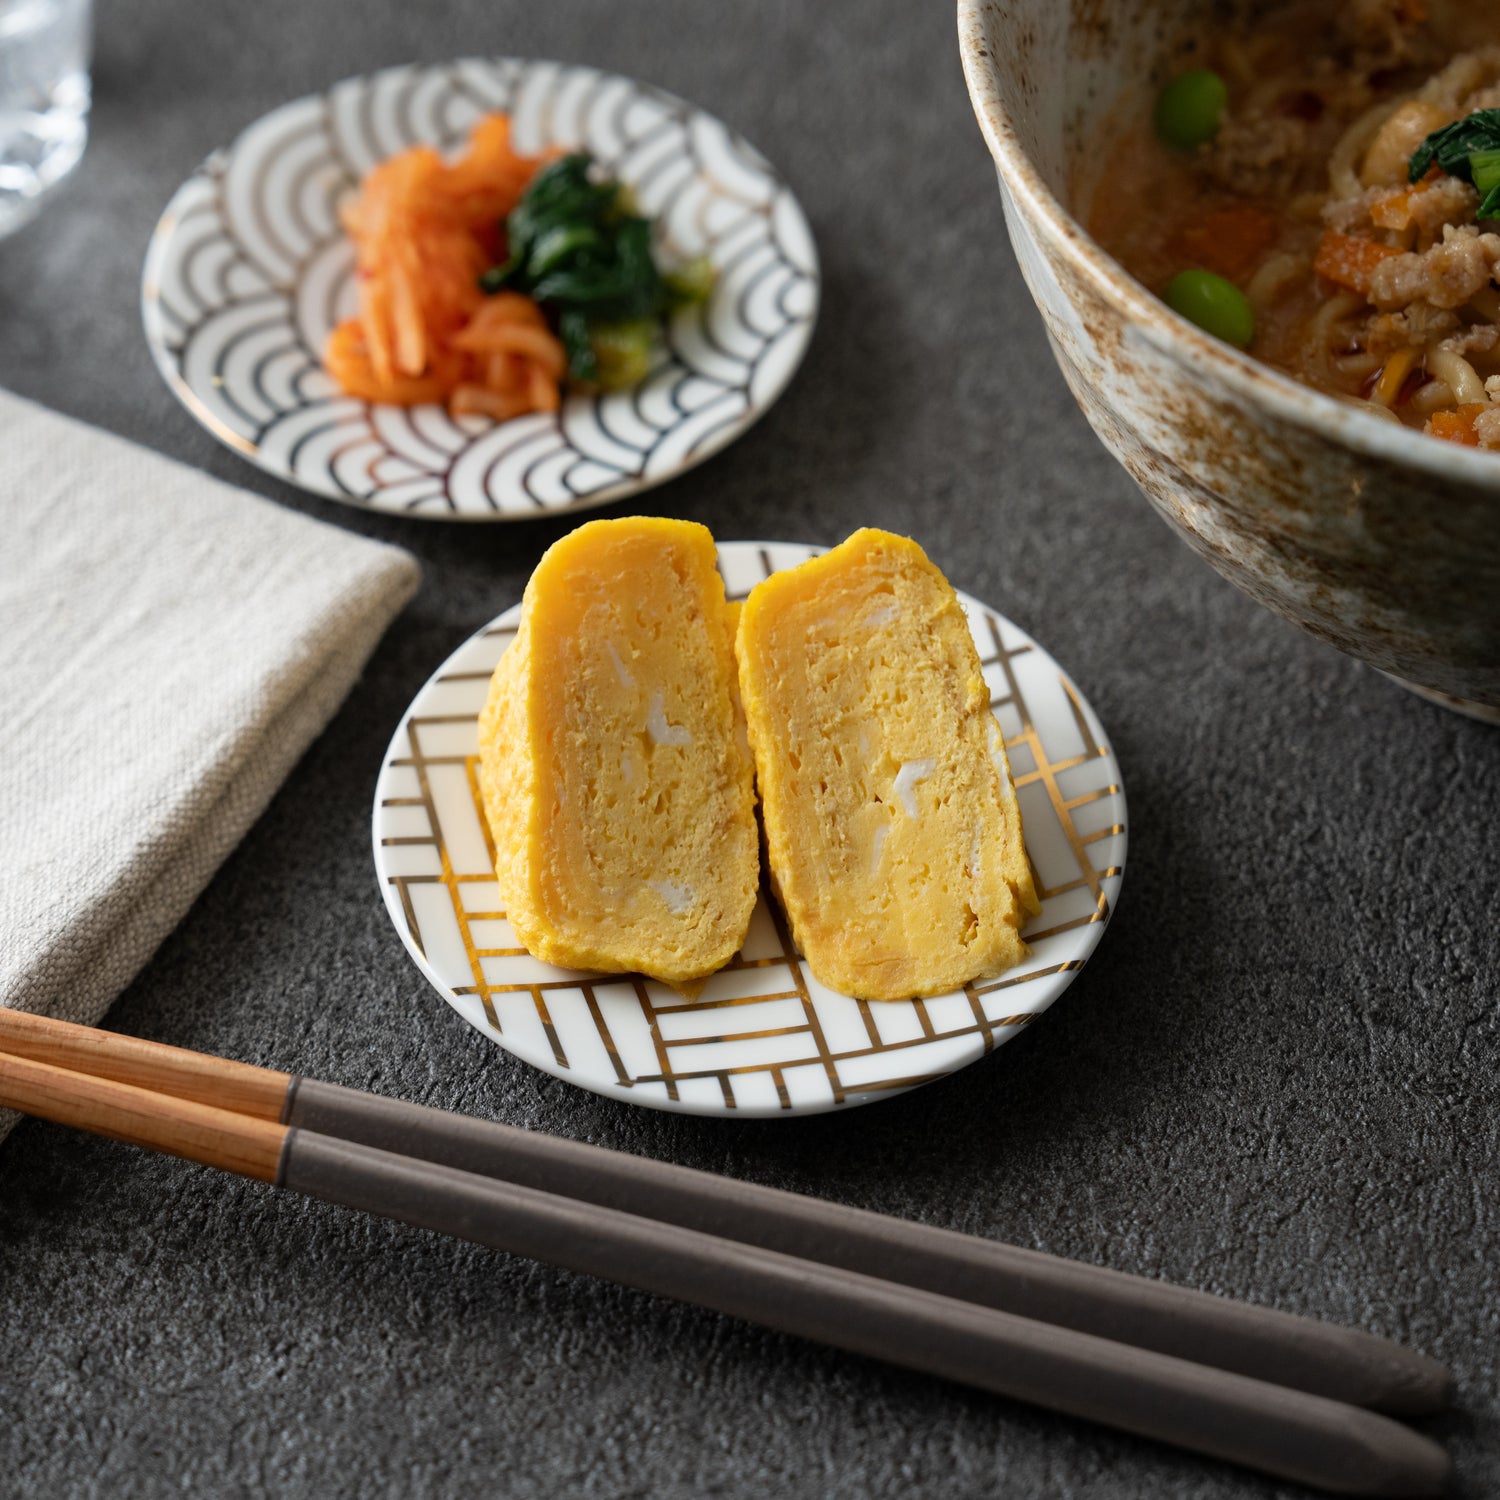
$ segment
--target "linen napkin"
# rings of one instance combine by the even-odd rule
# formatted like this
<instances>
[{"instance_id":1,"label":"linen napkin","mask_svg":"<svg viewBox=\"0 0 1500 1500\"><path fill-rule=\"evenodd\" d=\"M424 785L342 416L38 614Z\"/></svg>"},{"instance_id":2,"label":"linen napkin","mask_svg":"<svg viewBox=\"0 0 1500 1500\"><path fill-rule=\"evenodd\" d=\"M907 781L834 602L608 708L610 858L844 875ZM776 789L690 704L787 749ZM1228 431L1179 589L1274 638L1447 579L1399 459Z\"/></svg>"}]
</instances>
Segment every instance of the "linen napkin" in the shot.
<instances>
[{"instance_id":1,"label":"linen napkin","mask_svg":"<svg viewBox=\"0 0 1500 1500\"><path fill-rule=\"evenodd\" d=\"M95 1024L181 918L346 696L382 633L415 590L419 569L409 554L318 522L0 390L0 1005ZM17 1117L0 1110L0 1139Z\"/></svg>"}]
</instances>

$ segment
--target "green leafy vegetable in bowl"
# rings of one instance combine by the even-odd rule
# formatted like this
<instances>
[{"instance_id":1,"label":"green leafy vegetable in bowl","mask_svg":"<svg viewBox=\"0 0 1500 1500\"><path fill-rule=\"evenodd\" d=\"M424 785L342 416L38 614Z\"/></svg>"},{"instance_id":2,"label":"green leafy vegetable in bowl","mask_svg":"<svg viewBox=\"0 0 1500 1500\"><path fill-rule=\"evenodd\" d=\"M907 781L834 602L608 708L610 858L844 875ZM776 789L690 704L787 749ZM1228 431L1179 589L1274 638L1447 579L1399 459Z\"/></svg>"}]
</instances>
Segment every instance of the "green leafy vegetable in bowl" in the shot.
<instances>
[{"instance_id":1,"label":"green leafy vegetable in bowl","mask_svg":"<svg viewBox=\"0 0 1500 1500\"><path fill-rule=\"evenodd\" d=\"M1476 218L1500 217L1500 109L1481 109L1429 135L1412 155L1408 165L1408 181L1417 182L1436 164L1443 172L1472 183L1482 196Z\"/></svg>"},{"instance_id":2,"label":"green leafy vegetable in bowl","mask_svg":"<svg viewBox=\"0 0 1500 1500\"><path fill-rule=\"evenodd\" d=\"M516 290L538 302L554 321L568 357L570 380L614 389L635 384L648 372L660 343L662 319L679 307L705 300L713 284L713 271L706 258L692 261L671 273L662 273L652 251L650 221L638 214L627 187L596 176L591 159L582 153L563 156L539 171L506 221L508 258L480 278L484 291Z\"/></svg>"}]
</instances>

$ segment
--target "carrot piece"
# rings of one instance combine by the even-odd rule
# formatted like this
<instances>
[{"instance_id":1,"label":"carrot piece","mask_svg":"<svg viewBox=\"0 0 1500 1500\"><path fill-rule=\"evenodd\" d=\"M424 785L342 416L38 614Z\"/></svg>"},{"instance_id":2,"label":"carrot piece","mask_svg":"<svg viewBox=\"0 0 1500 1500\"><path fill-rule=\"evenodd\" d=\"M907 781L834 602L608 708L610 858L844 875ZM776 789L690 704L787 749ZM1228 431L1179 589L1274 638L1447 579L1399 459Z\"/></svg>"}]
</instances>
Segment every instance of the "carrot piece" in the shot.
<instances>
[{"instance_id":1,"label":"carrot piece","mask_svg":"<svg viewBox=\"0 0 1500 1500\"><path fill-rule=\"evenodd\" d=\"M360 399L383 404L412 405L440 402L445 399L452 380L451 372L446 371L416 378L379 375L373 366L360 319L349 319L337 326L330 335L324 353L325 368L345 392Z\"/></svg>"},{"instance_id":2,"label":"carrot piece","mask_svg":"<svg viewBox=\"0 0 1500 1500\"><path fill-rule=\"evenodd\" d=\"M453 201L471 227L492 223L508 214L518 201L530 177L541 163L537 160L518 156L510 145L510 123L508 117L498 114L482 118L472 130L468 152L450 168L441 186L442 192Z\"/></svg>"},{"instance_id":3,"label":"carrot piece","mask_svg":"<svg viewBox=\"0 0 1500 1500\"><path fill-rule=\"evenodd\" d=\"M1452 410L1441 410L1432 414L1425 429L1429 434L1457 444L1478 448L1479 443L1475 423L1477 418L1490 408L1488 403L1465 403Z\"/></svg>"},{"instance_id":4,"label":"carrot piece","mask_svg":"<svg viewBox=\"0 0 1500 1500\"><path fill-rule=\"evenodd\" d=\"M1403 232L1410 224L1413 216L1413 201L1419 193L1426 190L1417 186L1394 190L1374 202L1369 209L1372 223L1380 228Z\"/></svg>"},{"instance_id":5,"label":"carrot piece","mask_svg":"<svg viewBox=\"0 0 1500 1500\"><path fill-rule=\"evenodd\" d=\"M1269 211L1251 204L1236 204L1219 209L1190 225L1176 239L1182 263L1200 266L1237 282L1247 277L1276 239L1278 226L1275 216Z\"/></svg>"},{"instance_id":6,"label":"carrot piece","mask_svg":"<svg viewBox=\"0 0 1500 1500\"><path fill-rule=\"evenodd\" d=\"M512 291L502 291L485 298L473 317L470 327L487 329L518 324L544 329L548 326L538 305L528 297Z\"/></svg>"},{"instance_id":7,"label":"carrot piece","mask_svg":"<svg viewBox=\"0 0 1500 1500\"><path fill-rule=\"evenodd\" d=\"M1412 221L1417 200L1425 193L1430 185L1444 175L1435 162L1416 184L1393 189L1376 200L1370 207L1371 220L1379 228L1402 231L1408 228Z\"/></svg>"},{"instance_id":8,"label":"carrot piece","mask_svg":"<svg viewBox=\"0 0 1500 1500\"><path fill-rule=\"evenodd\" d=\"M408 245L400 247L388 270L391 299L392 330L394 337L393 363L398 372L407 376L421 375L427 364L427 345L418 291L420 272L408 263L413 258Z\"/></svg>"},{"instance_id":9,"label":"carrot piece","mask_svg":"<svg viewBox=\"0 0 1500 1500\"><path fill-rule=\"evenodd\" d=\"M1406 253L1401 248L1327 229L1321 237L1313 263L1314 270L1325 279L1368 296L1375 269L1385 260Z\"/></svg>"},{"instance_id":10,"label":"carrot piece","mask_svg":"<svg viewBox=\"0 0 1500 1500\"><path fill-rule=\"evenodd\" d=\"M501 394L477 384L461 384L455 387L449 400L449 409L455 415L475 414L488 416L499 423L524 414L531 409L525 394Z\"/></svg>"},{"instance_id":11,"label":"carrot piece","mask_svg":"<svg viewBox=\"0 0 1500 1500\"><path fill-rule=\"evenodd\" d=\"M560 405L560 392L558 380L538 362L530 362L528 366L528 398L534 411L557 411Z\"/></svg>"},{"instance_id":12,"label":"carrot piece","mask_svg":"<svg viewBox=\"0 0 1500 1500\"><path fill-rule=\"evenodd\" d=\"M468 159L477 162L515 161L516 157L511 147L511 123L509 117L502 113L493 113L483 117L475 124L470 133Z\"/></svg>"},{"instance_id":13,"label":"carrot piece","mask_svg":"<svg viewBox=\"0 0 1500 1500\"><path fill-rule=\"evenodd\" d=\"M332 330L325 351L325 367L344 391L368 401L404 404L449 400L454 412L481 412L501 421L529 410L557 408L567 357L536 303L511 291L487 298L478 279L503 249L503 232L497 226L520 199L533 174L551 156L523 157L514 151L508 117L496 113L475 123L465 152L450 164L431 148L416 147L389 158L367 173L355 198L340 209L340 219L356 248L360 315Z\"/></svg>"},{"instance_id":14,"label":"carrot piece","mask_svg":"<svg viewBox=\"0 0 1500 1500\"><path fill-rule=\"evenodd\" d=\"M545 330L523 325L515 325L492 328L475 327L473 323L451 338L451 346L457 349L479 353L511 353L524 356L539 365L554 380L559 381L564 377L567 366L566 352L559 340Z\"/></svg>"},{"instance_id":15,"label":"carrot piece","mask_svg":"<svg viewBox=\"0 0 1500 1500\"><path fill-rule=\"evenodd\" d=\"M491 353L482 361L483 385L495 394L508 395L519 394L525 387L525 361L517 355L505 352Z\"/></svg>"}]
</instances>

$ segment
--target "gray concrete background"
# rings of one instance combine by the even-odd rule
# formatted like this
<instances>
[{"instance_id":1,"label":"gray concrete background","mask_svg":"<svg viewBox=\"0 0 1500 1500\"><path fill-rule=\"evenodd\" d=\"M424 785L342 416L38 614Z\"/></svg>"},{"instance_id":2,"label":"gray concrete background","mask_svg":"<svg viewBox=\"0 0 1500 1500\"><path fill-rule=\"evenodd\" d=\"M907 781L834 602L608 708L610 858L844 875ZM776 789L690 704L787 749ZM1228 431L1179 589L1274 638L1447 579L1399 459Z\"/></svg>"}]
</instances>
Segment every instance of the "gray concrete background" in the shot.
<instances>
[{"instance_id":1,"label":"gray concrete background","mask_svg":"<svg viewBox=\"0 0 1500 1500\"><path fill-rule=\"evenodd\" d=\"M402 543L423 559L426 582L337 719L110 1019L117 1029L850 1202L1351 1324L1412 1342L1459 1372L1460 1409L1429 1429L1452 1445L1467 1496L1500 1493L1496 866L1500 734L1444 714L1296 633L1229 589L1173 539L1089 433L1055 371L1009 251L986 157L963 91L950 3L710 4L673 0L557 4L112 3L100 15L95 136L78 179L38 223L0 247L0 383L340 525ZM281 487L217 445L168 395L146 353L135 302L145 242L171 191L207 151L285 99L385 63L503 51L595 63L653 81L715 110L775 160L803 198L824 258L824 314L806 365L778 407L733 449L650 497L650 509L705 521L718 535L834 542L866 522L916 535L957 585L997 605L1047 645L1097 705L1122 761L1131 806L1130 861L1119 912L1089 968L1051 1014L988 1060L937 1086L844 1115L766 1124L677 1118L605 1101L535 1071L484 1042L427 990L385 918L369 865L368 816L381 751L416 687L472 628L518 599L528 571L565 522L457 529L370 517ZM0 1492L9 1495L613 1495L1291 1497L1295 1488L630 1292L344 1212L37 1122L24 1122L0 1151Z\"/></svg>"}]
</instances>

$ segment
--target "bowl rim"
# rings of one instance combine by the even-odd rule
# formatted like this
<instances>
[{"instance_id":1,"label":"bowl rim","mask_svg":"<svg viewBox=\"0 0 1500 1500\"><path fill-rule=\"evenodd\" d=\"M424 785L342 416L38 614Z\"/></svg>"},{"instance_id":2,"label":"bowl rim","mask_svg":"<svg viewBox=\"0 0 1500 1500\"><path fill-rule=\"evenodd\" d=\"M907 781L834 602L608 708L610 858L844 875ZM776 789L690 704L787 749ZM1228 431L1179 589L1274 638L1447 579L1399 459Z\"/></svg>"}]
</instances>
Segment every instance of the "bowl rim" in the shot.
<instances>
[{"instance_id":1,"label":"bowl rim","mask_svg":"<svg viewBox=\"0 0 1500 1500\"><path fill-rule=\"evenodd\" d=\"M1134 324L1154 337L1163 350L1286 422L1372 459L1500 493L1500 457L1434 438L1344 404L1206 334L1155 297L1097 243L1054 195L1029 157L1010 116L987 40L989 19L1011 14L993 0L956 0L961 60L967 88L984 139L1003 181L1027 218L1045 233L1047 254L1062 258Z\"/></svg>"}]
</instances>

